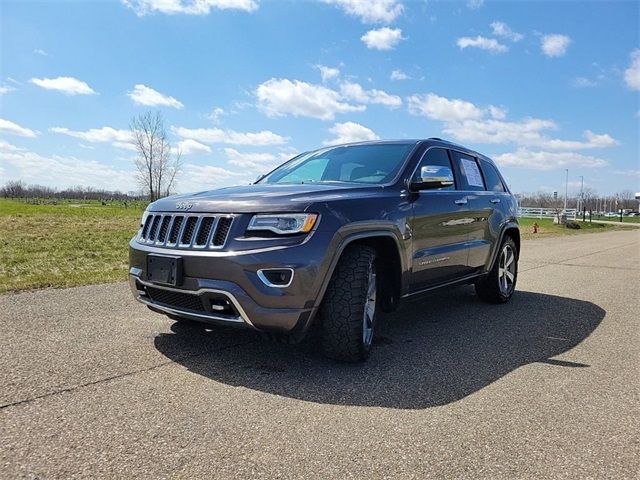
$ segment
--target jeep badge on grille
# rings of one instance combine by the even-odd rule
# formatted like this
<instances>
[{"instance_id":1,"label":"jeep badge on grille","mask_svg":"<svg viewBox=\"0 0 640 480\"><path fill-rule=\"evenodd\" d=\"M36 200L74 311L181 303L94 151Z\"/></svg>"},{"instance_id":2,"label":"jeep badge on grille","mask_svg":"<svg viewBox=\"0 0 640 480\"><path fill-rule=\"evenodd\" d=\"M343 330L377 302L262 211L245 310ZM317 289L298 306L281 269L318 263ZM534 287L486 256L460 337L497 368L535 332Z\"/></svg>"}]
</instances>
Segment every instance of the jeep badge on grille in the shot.
<instances>
[{"instance_id":1,"label":"jeep badge on grille","mask_svg":"<svg viewBox=\"0 0 640 480\"><path fill-rule=\"evenodd\" d=\"M189 202L178 202L175 207L177 211L178 210L183 210L187 211L191 209L193 207L193 203Z\"/></svg>"}]
</instances>

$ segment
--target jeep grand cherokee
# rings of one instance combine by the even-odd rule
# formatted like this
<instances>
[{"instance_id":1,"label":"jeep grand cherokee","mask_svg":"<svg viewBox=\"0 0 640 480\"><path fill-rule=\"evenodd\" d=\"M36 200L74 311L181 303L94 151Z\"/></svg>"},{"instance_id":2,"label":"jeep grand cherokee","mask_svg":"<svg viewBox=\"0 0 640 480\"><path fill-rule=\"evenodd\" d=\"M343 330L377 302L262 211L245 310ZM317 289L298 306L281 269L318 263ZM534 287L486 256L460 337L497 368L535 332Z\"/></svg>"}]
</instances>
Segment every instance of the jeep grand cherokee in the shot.
<instances>
[{"instance_id":1,"label":"jeep grand cherokee","mask_svg":"<svg viewBox=\"0 0 640 480\"><path fill-rule=\"evenodd\" d=\"M144 213L139 230L130 243L130 283L136 299L172 319L241 326L300 341L314 321L319 326L323 351L330 357L345 361L360 361L368 358L379 311L393 311L402 299L444 287L473 283L480 299L501 304L512 298L516 284L520 237L517 219L517 202L493 162L481 154L438 138L422 140L378 141L328 147L298 155L252 184L166 198L153 202Z\"/></svg>"}]
</instances>

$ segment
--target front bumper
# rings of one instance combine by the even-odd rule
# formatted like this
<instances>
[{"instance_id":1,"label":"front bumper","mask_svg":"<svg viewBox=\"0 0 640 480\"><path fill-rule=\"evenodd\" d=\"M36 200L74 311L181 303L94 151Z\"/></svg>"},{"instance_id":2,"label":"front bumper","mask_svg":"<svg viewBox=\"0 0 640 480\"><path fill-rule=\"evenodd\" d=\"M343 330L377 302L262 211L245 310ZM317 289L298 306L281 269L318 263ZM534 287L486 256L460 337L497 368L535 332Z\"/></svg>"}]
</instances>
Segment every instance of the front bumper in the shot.
<instances>
[{"instance_id":1,"label":"front bumper","mask_svg":"<svg viewBox=\"0 0 640 480\"><path fill-rule=\"evenodd\" d=\"M323 249L315 247L316 241L320 247L322 242L318 238L299 246L253 251L221 252L180 251L140 244L134 238L130 243L130 286L135 298L153 310L169 315L209 323L245 327L276 333L304 333L312 321L318 302L318 297L326 269ZM183 280L181 285L175 288L151 283L146 279L147 254L154 254L178 256L182 257ZM260 269L289 268L295 272L291 283L284 288L266 285L258 273Z\"/></svg>"}]
</instances>

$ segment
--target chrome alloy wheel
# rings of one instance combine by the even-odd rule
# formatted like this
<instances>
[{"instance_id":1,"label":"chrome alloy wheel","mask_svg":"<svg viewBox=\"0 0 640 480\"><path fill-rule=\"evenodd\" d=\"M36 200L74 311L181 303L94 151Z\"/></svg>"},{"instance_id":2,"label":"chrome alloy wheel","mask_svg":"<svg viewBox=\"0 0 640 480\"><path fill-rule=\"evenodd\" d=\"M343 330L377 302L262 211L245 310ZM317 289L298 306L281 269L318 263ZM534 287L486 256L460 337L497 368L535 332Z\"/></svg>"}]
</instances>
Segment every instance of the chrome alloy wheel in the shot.
<instances>
[{"instance_id":1,"label":"chrome alloy wheel","mask_svg":"<svg viewBox=\"0 0 640 480\"><path fill-rule=\"evenodd\" d=\"M374 264L372 265L369 271L368 280L367 293L365 301L363 319L363 344L368 347L372 342L376 307L377 277Z\"/></svg>"},{"instance_id":2,"label":"chrome alloy wheel","mask_svg":"<svg viewBox=\"0 0 640 480\"><path fill-rule=\"evenodd\" d=\"M516 267L515 256L515 252L511 246L507 244L504 246L500 255L498 273L498 279L501 293L508 296L514 288Z\"/></svg>"}]
</instances>

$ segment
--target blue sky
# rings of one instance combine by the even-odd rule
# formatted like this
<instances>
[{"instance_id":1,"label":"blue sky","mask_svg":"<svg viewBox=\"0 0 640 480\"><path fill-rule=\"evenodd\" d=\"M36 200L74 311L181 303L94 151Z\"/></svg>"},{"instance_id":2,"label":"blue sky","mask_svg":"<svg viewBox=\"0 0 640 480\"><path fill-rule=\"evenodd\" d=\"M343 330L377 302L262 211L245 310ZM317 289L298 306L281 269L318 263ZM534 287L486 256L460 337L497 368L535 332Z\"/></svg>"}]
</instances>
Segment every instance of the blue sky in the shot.
<instances>
[{"instance_id":1,"label":"blue sky","mask_svg":"<svg viewBox=\"0 0 640 480\"><path fill-rule=\"evenodd\" d=\"M515 192L564 190L564 168L568 168L573 191L583 174L586 185L605 195L625 189L640 190L639 140L640 94L639 2L536 2L357 0L292 1L242 0L130 0L126 1L68 2L1 1L0 10L0 184L12 179L58 187L84 185L128 191L136 189L132 152L127 133L131 118L150 109L162 111L172 141L182 152L184 164L178 185L181 192L248 182L297 152L336 142L372 139L442 137L469 146L495 159Z\"/></svg>"}]
</instances>

